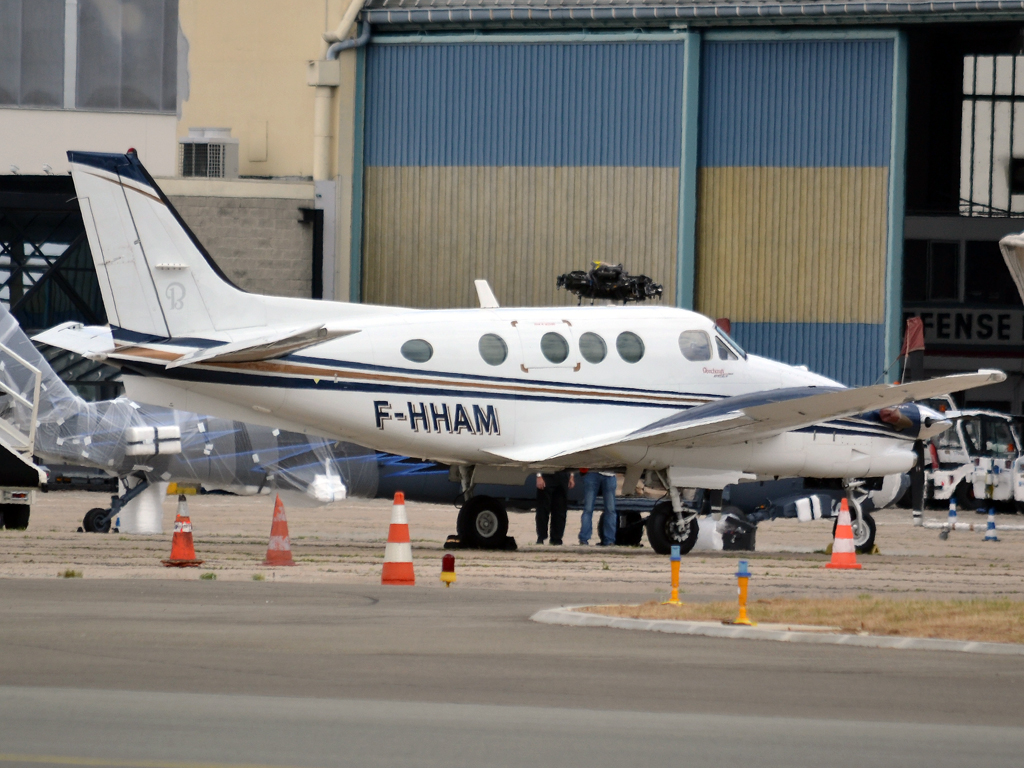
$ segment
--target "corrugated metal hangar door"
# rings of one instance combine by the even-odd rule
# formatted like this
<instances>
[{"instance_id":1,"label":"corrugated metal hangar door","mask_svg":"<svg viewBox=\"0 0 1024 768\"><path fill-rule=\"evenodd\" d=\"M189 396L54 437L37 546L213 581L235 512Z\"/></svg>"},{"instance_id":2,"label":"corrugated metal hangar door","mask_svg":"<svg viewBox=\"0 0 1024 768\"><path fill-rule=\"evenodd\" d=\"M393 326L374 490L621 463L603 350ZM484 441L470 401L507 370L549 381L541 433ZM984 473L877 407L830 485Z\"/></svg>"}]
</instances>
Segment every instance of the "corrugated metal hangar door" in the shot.
<instances>
[{"instance_id":1,"label":"corrugated metal hangar door","mask_svg":"<svg viewBox=\"0 0 1024 768\"><path fill-rule=\"evenodd\" d=\"M873 384L888 362L884 358L888 199L893 111L894 40L707 41L702 50L696 308L713 317L730 317L735 338L755 353L811 368L849 384Z\"/></svg>"},{"instance_id":2,"label":"corrugated metal hangar door","mask_svg":"<svg viewBox=\"0 0 1024 768\"><path fill-rule=\"evenodd\" d=\"M362 300L411 307L465 307L477 304L472 279L487 278L503 306L575 303L575 298L555 289L555 276L598 260L624 263L631 272L644 272L665 285L666 298L675 294L684 42L377 43L369 45L366 61Z\"/></svg>"}]
</instances>

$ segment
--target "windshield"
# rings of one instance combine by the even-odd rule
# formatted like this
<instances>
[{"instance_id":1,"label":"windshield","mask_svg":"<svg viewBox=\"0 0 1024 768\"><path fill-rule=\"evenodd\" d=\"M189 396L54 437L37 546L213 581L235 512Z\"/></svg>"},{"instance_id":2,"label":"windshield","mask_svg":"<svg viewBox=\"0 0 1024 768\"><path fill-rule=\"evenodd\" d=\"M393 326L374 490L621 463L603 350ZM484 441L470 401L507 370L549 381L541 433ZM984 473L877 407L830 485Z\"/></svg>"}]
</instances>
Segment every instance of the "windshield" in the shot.
<instances>
[{"instance_id":1,"label":"windshield","mask_svg":"<svg viewBox=\"0 0 1024 768\"><path fill-rule=\"evenodd\" d=\"M1008 422L1002 419L986 416L973 416L965 419L961 422L969 453L973 456L979 456L999 458L1015 458L1017 454L1016 444Z\"/></svg>"},{"instance_id":2,"label":"windshield","mask_svg":"<svg viewBox=\"0 0 1024 768\"><path fill-rule=\"evenodd\" d=\"M728 344L738 355L744 359L747 359L747 354L743 348L739 345L723 330L719 327L715 326L716 333L725 339ZM722 343L721 340L717 340L719 345L720 351ZM726 359L726 356L722 356L722 359Z\"/></svg>"}]
</instances>

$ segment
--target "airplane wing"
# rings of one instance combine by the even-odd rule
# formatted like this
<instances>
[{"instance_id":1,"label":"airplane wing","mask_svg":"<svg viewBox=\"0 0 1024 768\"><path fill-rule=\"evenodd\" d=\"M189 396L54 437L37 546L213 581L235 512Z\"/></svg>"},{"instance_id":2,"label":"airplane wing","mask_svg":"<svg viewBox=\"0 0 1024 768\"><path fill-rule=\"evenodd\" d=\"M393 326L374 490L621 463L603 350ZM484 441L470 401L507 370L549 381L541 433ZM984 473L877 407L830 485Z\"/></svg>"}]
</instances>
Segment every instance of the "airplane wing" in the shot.
<instances>
[{"instance_id":1,"label":"airplane wing","mask_svg":"<svg viewBox=\"0 0 1024 768\"><path fill-rule=\"evenodd\" d=\"M980 370L975 373L946 376L919 382L895 385L884 384L850 389L812 387L771 390L726 398L682 411L635 430L619 430L588 440L489 451L495 455L515 462L536 463L617 445L643 445L687 448L720 446L767 438L783 432L878 409L1005 381L1006 375L999 370Z\"/></svg>"}]
</instances>

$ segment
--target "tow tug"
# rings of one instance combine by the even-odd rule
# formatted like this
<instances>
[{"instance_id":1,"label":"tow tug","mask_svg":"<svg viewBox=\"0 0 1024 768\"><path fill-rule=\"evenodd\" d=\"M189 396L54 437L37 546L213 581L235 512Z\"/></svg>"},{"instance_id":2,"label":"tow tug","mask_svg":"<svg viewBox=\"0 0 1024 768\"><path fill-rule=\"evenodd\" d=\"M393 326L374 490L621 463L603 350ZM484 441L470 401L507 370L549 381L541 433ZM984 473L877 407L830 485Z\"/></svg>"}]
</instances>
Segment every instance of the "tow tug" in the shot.
<instances>
[{"instance_id":1,"label":"tow tug","mask_svg":"<svg viewBox=\"0 0 1024 768\"><path fill-rule=\"evenodd\" d=\"M1012 416L998 411L970 408L958 409L952 402L943 400L929 403L953 422L953 427L934 437L929 443L930 462L926 456L926 498L936 506L955 498L958 507L970 508L991 500L1024 512L1024 452L1019 429Z\"/></svg>"}]
</instances>

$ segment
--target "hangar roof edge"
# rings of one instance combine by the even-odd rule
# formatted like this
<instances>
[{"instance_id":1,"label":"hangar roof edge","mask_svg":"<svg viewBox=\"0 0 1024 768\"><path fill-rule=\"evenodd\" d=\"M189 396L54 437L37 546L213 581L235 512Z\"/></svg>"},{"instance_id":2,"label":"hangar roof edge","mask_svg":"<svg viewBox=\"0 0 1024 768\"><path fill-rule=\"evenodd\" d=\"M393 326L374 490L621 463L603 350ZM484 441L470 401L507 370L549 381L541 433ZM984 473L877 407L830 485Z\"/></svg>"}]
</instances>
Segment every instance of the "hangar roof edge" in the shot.
<instances>
[{"instance_id":1,"label":"hangar roof edge","mask_svg":"<svg viewBox=\"0 0 1024 768\"><path fill-rule=\"evenodd\" d=\"M973 22L1018 19L1024 20L1024 0L905 0L901 2L807 2L801 0L600 0L367 0L364 16L373 26L550 26L633 25L652 26L689 25L702 27L740 25L887 24L937 22Z\"/></svg>"}]
</instances>

